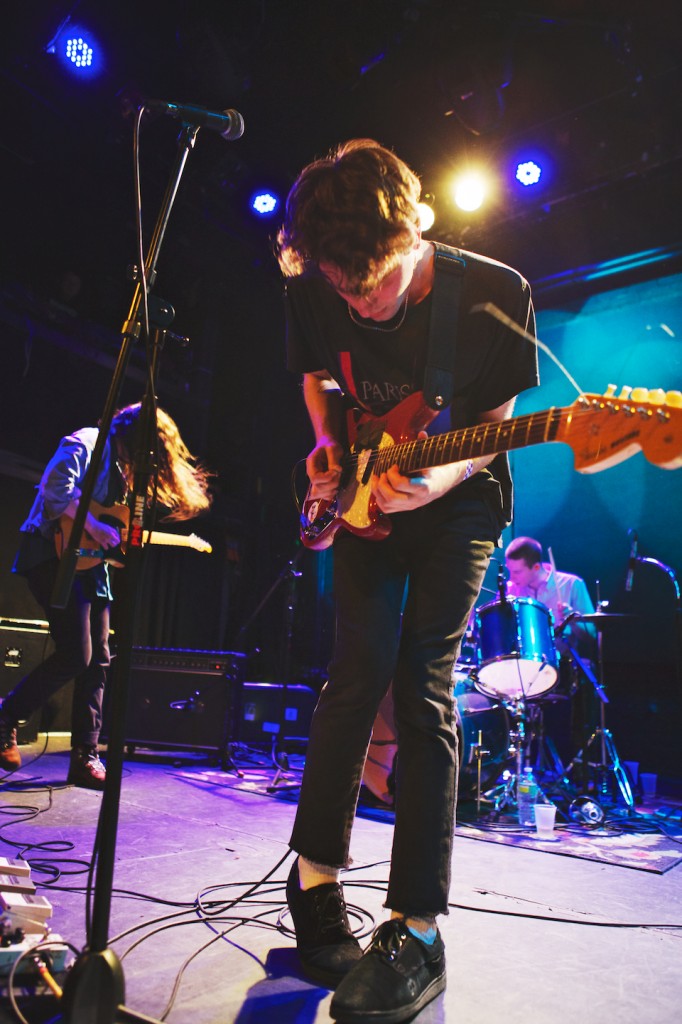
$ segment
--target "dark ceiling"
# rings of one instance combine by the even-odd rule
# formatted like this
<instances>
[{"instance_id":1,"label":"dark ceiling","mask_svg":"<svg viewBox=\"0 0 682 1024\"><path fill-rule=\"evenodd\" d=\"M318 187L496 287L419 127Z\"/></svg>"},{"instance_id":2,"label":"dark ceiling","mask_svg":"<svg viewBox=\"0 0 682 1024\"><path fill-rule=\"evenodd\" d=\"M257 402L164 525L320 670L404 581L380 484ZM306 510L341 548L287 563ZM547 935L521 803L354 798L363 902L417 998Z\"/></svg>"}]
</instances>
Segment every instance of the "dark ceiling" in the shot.
<instances>
[{"instance_id":1,"label":"dark ceiling","mask_svg":"<svg viewBox=\"0 0 682 1024\"><path fill-rule=\"evenodd\" d=\"M302 164L348 136L372 136L394 148L416 168L438 214L434 235L513 263L533 281L586 264L678 242L682 96L677 4L658 0L644 4L620 0L564 0L516 4L503 0L288 0L166 0L162 2L51 2L21 5L3 32L1 65L8 113L3 140L8 226L4 256L5 272L42 276L70 263L82 273L118 276L133 256L131 105L142 95L242 112L246 127L243 139L230 143L201 131L180 191L178 220L169 236L173 258L190 267L237 257L268 261L268 227L252 225L241 210L250 185L268 182L286 190ZM534 197L503 190L485 213L458 215L446 192L447 177L463 160L502 169L522 142L539 147L553 160L554 174ZM89 85L74 82L45 48L68 16L94 29L108 54L105 74ZM177 123L157 116L145 122L141 146L147 222L151 221L173 157Z\"/></svg>"}]
</instances>

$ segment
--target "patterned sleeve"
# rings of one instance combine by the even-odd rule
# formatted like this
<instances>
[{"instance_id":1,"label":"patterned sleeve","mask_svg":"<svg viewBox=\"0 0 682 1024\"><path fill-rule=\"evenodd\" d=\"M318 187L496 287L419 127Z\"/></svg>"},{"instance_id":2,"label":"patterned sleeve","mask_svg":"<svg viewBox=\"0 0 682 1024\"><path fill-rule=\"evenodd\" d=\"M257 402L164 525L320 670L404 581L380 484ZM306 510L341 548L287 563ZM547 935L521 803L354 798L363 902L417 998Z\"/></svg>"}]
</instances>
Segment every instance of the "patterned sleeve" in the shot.
<instances>
[{"instance_id":1,"label":"patterned sleeve","mask_svg":"<svg viewBox=\"0 0 682 1024\"><path fill-rule=\"evenodd\" d=\"M84 477L90 461L91 453L87 446L73 436L64 438L44 471L39 490L44 502L45 512L48 519L57 519L64 511L71 501L80 495L80 484Z\"/></svg>"}]
</instances>

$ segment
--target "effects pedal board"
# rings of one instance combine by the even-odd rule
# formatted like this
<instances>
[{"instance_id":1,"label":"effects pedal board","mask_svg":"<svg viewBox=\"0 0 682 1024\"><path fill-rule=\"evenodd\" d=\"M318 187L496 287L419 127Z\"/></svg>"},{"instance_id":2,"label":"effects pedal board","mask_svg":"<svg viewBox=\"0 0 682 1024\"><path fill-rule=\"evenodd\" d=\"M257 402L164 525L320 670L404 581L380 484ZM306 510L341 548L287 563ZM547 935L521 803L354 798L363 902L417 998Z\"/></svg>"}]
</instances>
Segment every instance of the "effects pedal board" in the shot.
<instances>
[{"instance_id":1,"label":"effects pedal board","mask_svg":"<svg viewBox=\"0 0 682 1024\"><path fill-rule=\"evenodd\" d=\"M0 944L0 977L7 977L18 959L23 956L22 960L17 969L16 974L30 973L35 974L36 970L31 958L31 954L34 950L39 954L44 955L49 966L50 973L54 975L65 971L67 956L69 949L59 934L51 934L46 937L35 935L26 936L21 942L11 943L7 946Z\"/></svg>"}]
</instances>

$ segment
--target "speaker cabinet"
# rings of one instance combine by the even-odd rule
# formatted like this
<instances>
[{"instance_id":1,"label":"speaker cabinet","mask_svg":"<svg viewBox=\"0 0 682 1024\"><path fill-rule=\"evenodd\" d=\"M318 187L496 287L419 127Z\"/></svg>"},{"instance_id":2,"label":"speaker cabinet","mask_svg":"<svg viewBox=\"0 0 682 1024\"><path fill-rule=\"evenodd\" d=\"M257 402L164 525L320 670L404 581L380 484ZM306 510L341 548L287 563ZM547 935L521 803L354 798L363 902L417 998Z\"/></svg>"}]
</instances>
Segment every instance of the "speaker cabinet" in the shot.
<instances>
[{"instance_id":1,"label":"speaker cabinet","mask_svg":"<svg viewBox=\"0 0 682 1024\"><path fill-rule=\"evenodd\" d=\"M317 700L317 695L313 689L303 685L286 685L264 682L245 682L242 687L241 712L238 737L241 742L250 743L271 742L276 736L282 743L288 739L302 740L308 738L312 716Z\"/></svg>"},{"instance_id":2,"label":"speaker cabinet","mask_svg":"<svg viewBox=\"0 0 682 1024\"><path fill-rule=\"evenodd\" d=\"M47 621L9 618L0 618L0 697L4 698L29 672L40 664L53 651L54 646L49 634L49 627ZM17 739L19 743L29 743L36 740L41 722L42 709L35 712L27 722L20 725L17 731Z\"/></svg>"},{"instance_id":3,"label":"speaker cabinet","mask_svg":"<svg viewBox=\"0 0 682 1024\"><path fill-rule=\"evenodd\" d=\"M229 743L235 739L240 693L245 655L237 652L147 648L133 648L125 732L127 747L145 747L183 750L213 750L225 753ZM116 685L116 663L114 659L105 707L104 736L108 735L110 716L109 710L111 687Z\"/></svg>"}]
</instances>

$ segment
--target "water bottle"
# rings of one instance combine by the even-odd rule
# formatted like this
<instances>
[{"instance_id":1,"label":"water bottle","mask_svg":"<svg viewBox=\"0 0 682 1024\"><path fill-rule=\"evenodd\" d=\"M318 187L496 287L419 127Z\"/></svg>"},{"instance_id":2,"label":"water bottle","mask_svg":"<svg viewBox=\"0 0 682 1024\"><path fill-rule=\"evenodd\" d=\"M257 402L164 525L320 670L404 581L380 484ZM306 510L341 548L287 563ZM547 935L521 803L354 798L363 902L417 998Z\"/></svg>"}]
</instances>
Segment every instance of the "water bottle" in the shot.
<instances>
[{"instance_id":1,"label":"water bottle","mask_svg":"<svg viewBox=\"0 0 682 1024\"><path fill-rule=\"evenodd\" d=\"M532 767L524 767L522 774L517 780L517 802L519 823L523 826L535 826L535 805L537 798L539 786L534 776Z\"/></svg>"}]
</instances>

